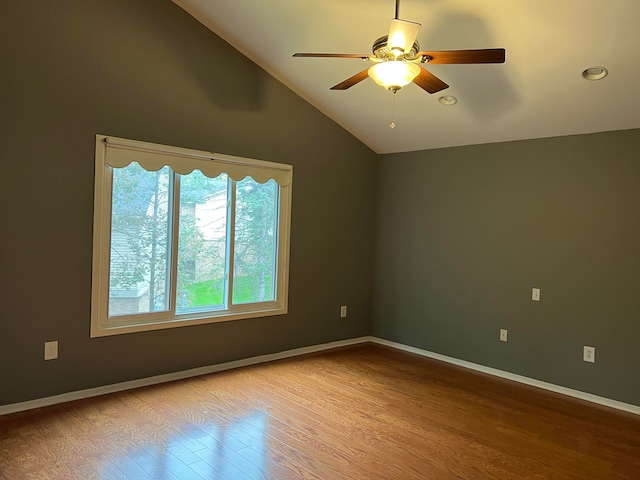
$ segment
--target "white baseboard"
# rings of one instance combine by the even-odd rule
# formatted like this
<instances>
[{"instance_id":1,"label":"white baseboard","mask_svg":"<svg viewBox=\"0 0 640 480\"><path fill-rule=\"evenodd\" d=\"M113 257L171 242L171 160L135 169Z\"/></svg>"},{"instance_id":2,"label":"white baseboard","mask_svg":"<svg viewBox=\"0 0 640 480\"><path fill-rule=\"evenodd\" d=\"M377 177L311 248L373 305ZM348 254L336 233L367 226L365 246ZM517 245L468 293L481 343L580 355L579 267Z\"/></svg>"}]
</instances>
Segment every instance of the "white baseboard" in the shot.
<instances>
[{"instance_id":1,"label":"white baseboard","mask_svg":"<svg viewBox=\"0 0 640 480\"><path fill-rule=\"evenodd\" d=\"M333 342L290 350L272 354L263 355L235 361L166 374L130 381L93 388L22 402L0 406L0 415L4 415L53 405L76 400L98 396L110 393L174 381L211 373L283 359L361 343L371 342L370 337L362 337L341 341Z\"/></svg>"},{"instance_id":2,"label":"white baseboard","mask_svg":"<svg viewBox=\"0 0 640 480\"><path fill-rule=\"evenodd\" d=\"M411 353L446 362L458 366L488 374L531 386L587 401L638 415L640 415L640 406L629 404L549 383L523 376L462 360L398 343L370 336L369 341L373 343L387 346Z\"/></svg>"},{"instance_id":3,"label":"white baseboard","mask_svg":"<svg viewBox=\"0 0 640 480\"><path fill-rule=\"evenodd\" d=\"M371 342L466 368L583 400L635 414L640 416L640 406L625 403L518 375L428 351L371 336L357 338L300 348L277 353L258 356L240 360L130 381L57 395L23 402L0 406L0 415L4 415L86 398L98 396L105 394L158 384L226 370L268 362L336 348Z\"/></svg>"}]
</instances>

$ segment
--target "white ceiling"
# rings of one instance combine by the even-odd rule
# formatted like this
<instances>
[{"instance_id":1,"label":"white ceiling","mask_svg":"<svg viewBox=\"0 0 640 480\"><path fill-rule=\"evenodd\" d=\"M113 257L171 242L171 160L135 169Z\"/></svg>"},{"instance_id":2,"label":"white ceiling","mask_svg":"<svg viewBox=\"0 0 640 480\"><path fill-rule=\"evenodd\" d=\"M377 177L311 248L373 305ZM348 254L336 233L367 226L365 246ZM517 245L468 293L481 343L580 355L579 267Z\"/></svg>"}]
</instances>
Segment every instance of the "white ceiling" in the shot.
<instances>
[{"instance_id":1,"label":"white ceiling","mask_svg":"<svg viewBox=\"0 0 640 480\"><path fill-rule=\"evenodd\" d=\"M330 87L366 68L368 64L356 59L291 58L294 52L370 53L373 40L388 33L389 22L395 13L395 0L173 0L209 28L378 153L400 152L454 146L635 128L640 125L640 0L401 0L399 17L423 24L418 38L422 50L506 48L506 63L493 65L432 65L426 67L451 87L432 96L413 84L398 91L395 100L395 129L391 129L394 95L369 78L345 91L330 91ZM580 72L591 66L603 66L609 70L609 77L597 82L583 80ZM437 99L444 94L453 95L459 100L457 105L448 107L440 104Z\"/></svg>"}]
</instances>

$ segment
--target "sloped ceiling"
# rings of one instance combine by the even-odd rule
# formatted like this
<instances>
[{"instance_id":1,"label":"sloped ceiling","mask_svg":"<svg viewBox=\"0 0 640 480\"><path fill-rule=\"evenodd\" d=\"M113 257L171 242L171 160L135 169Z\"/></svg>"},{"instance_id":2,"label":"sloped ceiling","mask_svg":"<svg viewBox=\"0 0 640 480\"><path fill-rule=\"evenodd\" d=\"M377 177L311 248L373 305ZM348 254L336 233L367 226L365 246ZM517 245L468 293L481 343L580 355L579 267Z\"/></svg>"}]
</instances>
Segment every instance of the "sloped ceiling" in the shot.
<instances>
[{"instance_id":1,"label":"sloped ceiling","mask_svg":"<svg viewBox=\"0 0 640 480\"><path fill-rule=\"evenodd\" d=\"M640 0L482 0L400 0L400 18L422 23L418 38L422 50L506 48L506 63L496 65L433 65L426 67L451 86L438 94L431 95L412 84L393 94L368 79L345 91L330 91L330 87L366 68L367 64L358 59L324 59L292 58L294 52L370 53L373 41L387 32L395 11L394 0L334 0L312 1L290 0L173 0L182 8L378 153L410 151L444 147L627 129L640 128ZM609 69L609 77L597 82L584 80L580 72L595 65ZM456 96L459 102L453 106L440 105L438 98L444 94ZM393 117L397 127L389 128Z\"/></svg>"}]
</instances>

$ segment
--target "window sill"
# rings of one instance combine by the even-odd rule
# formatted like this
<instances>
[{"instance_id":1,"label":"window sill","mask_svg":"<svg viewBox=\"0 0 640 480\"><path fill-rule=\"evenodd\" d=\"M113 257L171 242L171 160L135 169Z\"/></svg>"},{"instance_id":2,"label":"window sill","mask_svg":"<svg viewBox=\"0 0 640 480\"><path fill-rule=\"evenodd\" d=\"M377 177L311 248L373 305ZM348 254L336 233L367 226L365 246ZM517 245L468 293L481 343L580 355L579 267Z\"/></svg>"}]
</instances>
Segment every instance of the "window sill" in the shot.
<instances>
[{"instance_id":1,"label":"window sill","mask_svg":"<svg viewBox=\"0 0 640 480\"><path fill-rule=\"evenodd\" d=\"M91 338L159 330L181 327L207 324L272 316L282 315L287 314L287 307L279 307L239 313L227 312L213 316L181 317L169 320L163 319L152 321L136 323L128 322L119 324L115 322L99 325L92 325L91 332Z\"/></svg>"}]
</instances>

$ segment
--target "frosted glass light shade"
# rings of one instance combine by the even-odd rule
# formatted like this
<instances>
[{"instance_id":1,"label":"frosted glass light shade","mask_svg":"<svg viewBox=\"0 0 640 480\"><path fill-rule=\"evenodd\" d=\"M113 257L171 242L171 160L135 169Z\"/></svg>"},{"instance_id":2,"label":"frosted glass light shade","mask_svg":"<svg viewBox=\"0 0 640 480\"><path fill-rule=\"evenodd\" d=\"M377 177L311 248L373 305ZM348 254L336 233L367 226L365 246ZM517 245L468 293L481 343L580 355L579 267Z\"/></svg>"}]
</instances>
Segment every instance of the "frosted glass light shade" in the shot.
<instances>
[{"instance_id":1,"label":"frosted glass light shade","mask_svg":"<svg viewBox=\"0 0 640 480\"><path fill-rule=\"evenodd\" d=\"M397 90L412 82L415 77L420 73L420 68L417 64L400 61L387 61L376 64L369 68L368 74L375 82L384 87L391 90Z\"/></svg>"}]
</instances>

